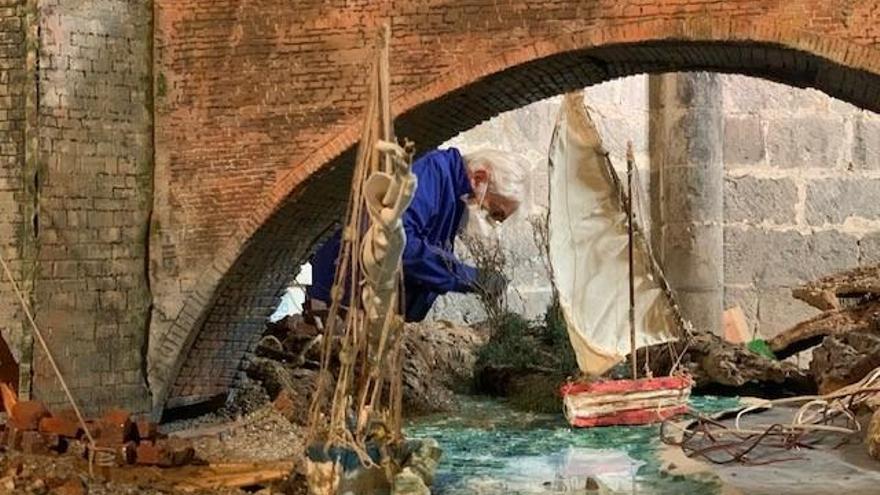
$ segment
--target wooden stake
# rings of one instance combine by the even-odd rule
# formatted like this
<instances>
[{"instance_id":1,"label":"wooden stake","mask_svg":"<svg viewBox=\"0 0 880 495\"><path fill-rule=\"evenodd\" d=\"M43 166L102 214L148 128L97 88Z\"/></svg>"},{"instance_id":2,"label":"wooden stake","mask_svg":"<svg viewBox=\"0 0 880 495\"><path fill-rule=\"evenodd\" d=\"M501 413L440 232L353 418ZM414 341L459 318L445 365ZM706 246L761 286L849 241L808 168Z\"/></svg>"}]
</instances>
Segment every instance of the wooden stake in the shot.
<instances>
[{"instance_id":1,"label":"wooden stake","mask_svg":"<svg viewBox=\"0 0 880 495\"><path fill-rule=\"evenodd\" d=\"M629 302L629 315L630 335L631 357L632 379L638 378L637 366L636 343L635 314L634 271L633 219L633 192L632 188L634 157L632 142L628 140L626 153L627 165L627 193L628 197L627 206L628 254Z\"/></svg>"}]
</instances>

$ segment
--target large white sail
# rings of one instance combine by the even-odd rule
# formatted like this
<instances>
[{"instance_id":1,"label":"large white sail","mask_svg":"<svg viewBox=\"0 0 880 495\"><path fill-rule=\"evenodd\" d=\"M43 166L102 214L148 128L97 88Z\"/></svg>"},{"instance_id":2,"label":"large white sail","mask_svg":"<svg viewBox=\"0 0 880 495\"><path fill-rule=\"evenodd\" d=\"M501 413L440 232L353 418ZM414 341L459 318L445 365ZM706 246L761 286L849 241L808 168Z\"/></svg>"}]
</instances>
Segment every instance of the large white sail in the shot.
<instances>
[{"instance_id":1,"label":"large white sail","mask_svg":"<svg viewBox=\"0 0 880 495\"><path fill-rule=\"evenodd\" d=\"M550 150L549 251L553 281L568 328L568 332L581 372L597 377L625 358L630 353L628 241L626 215L618 190L619 182L603 148L596 128L585 108L582 93L566 95L558 117ZM641 347L674 340L678 327L671 303L655 273L643 236L637 234L634 245L634 277L636 346Z\"/></svg>"}]
</instances>

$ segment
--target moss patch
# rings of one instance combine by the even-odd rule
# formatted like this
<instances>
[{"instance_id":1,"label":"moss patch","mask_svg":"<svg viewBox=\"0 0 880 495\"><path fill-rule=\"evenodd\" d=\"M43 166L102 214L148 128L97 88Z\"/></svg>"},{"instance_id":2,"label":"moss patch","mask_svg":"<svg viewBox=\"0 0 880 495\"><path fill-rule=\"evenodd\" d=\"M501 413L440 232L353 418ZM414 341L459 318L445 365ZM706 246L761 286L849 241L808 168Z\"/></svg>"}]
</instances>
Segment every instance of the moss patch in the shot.
<instances>
[{"instance_id":1,"label":"moss patch","mask_svg":"<svg viewBox=\"0 0 880 495\"><path fill-rule=\"evenodd\" d=\"M555 412L561 409L561 400L558 393L559 385L577 369L576 359L569 342L566 328L557 304L551 304L541 320L530 321L515 313L505 313L492 324L492 336L478 353L475 371L475 384L478 392L507 398L516 409L540 412Z\"/></svg>"}]
</instances>

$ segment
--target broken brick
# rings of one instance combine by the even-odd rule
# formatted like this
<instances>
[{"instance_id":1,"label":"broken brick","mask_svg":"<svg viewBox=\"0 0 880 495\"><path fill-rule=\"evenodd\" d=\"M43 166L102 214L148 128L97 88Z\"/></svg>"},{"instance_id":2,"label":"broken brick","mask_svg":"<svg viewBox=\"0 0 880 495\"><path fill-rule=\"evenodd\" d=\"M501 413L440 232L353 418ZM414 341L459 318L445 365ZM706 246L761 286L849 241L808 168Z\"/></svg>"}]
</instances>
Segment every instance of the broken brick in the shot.
<instances>
[{"instance_id":1,"label":"broken brick","mask_svg":"<svg viewBox=\"0 0 880 495\"><path fill-rule=\"evenodd\" d=\"M82 431L79 422L56 416L52 416L41 419L39 426L39 431L45 433L54 434L69 438L77 438Z\"/></svg>"},{"instance_id":2,"label":"broken brick","mask_svg":"<svg viewBox=\"0 0 880 495\"><path fill-rule=\"evenodd\" d=\"M87 491L81 480L75 477L57 486L50 491L51 495L86 495Z\"/></svg>"},{"instance_id":3,"label":"broken brick","mask_svg":"<svg viewBox=\"0 0 880 495\"><path fill-rule=\"evenodd\" d=\"M158 435L158 427L157 423L147 420L140 420L136 422L138 437L141 440L155 440Z\"/></svg>"},{"instance_id":4,"label":"broken brick","mask_svg":"<svg viewBox=\"0 0 880 495\"><path fill-rule=\"evenodd\" d=\"M13 406L11 416L9 420L9 424L21 430L38 430L40 420L51 415L43 403L39 401L20 401Z\"/></svg>"},{"instance_id":5,"label":"broken brick","mask_svg":"<svg viewBox=\"0 0 880 495\"><path fill-rule=\"evenodd\" d=\"M130 441L135 440L136 431L129 412L121 409L114 409L107 412L101 419L98 426L98 437L95 442L101 446L118 446Z\"/></svg>"},{"instance_id":6,"label":"broken brick","mask_svg":"<svg viewBox=\"0 0 880 495\"><path fill-rule=\"evenodd\" d=\"M21 432L21 451L27 454L44 455L48 455L50 451L48 443L41 433L29 430Z\"/></svg>"},{"instance_id":7,"label":"broken brick","mask_svg":"<svg viewBox=\"0 0 880 495\"><path fill-rule=\"evenodd\" d=\"M165 446L152 441L142 441L136 448L136 463L143 465L151 465L167 467L172 465L172 457L171 453Z\"/></svg>"}]
</instances>

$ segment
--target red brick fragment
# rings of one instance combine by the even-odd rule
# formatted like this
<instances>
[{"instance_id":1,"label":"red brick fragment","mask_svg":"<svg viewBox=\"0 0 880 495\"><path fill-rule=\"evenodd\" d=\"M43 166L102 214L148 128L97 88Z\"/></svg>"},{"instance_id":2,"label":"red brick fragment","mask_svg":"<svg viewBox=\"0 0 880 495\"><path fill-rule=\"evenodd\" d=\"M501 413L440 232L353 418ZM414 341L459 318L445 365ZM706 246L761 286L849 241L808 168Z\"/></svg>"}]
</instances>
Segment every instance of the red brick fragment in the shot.
<instances>
[{"instance_id":1,"label":"red brick fragment","mask_svg":"<svg viewBox=\"0 0 880 495\"><path fill-rule=\"evenodd\" d=\"M100 446L120 446L126 442L135 440L136 432L134 423L132 423L130 412L119 409L114 409L107 412L101 419L98 426L98 435L95 442Z\"/></svg>"},{"instance_id":2,"label":"red brick fragment","mask_svg":"<svg viewBox=\"0 0 880 495\"><path fill-rule=\"evenodd\" d=\"M172 465L172 457L171 453L165 446L152 441L142 441L136 448L136 463L142 465L151 465L167 467Z\"/></svg>"},{"instance_id":3,"label":"red brick fragment","mask_svg":"<svg viewBox=\"0 0 880 495\"><path fill-rule=\"evenodd\" d=\"M273 405L276 410L286 418L290 418L294 415L296 406L289 390L285 388L281 390L273 402Z\"/></svg>"},{"instance_id":4,"label":"red brick fragment","mask_svg":"<svg viewBox=\"0 0 880 495\"><path fill-rule=\"evenodd\" d=\"M147 420L140 420L136 422L138 437L141 440L155 440L158 436L158 427L157 423Z\"/></svg>"},{"instance_id":5,"label":"red brick fragment","mask_svg":"<svg viewBox=\"0 0 880 495\"><path fill-rule=\"evenodd\" d=\"M34 431L38 430L40 420L51 415L42 402L38 401L20 401L13 406L11 416L9 420L9 424L21 430L30 430Z\"/></svg>"},{"instance_id":6,"label":"red brick fragment","mask_svg":"<svg viewBox=\"0 0 880 495\"><path fill-rule=\"evenodd\" d=\"M50 491L51 495L87 495L87 490L80 479L75 477L67 480L63 483L57 486Z\"/></svg>"},{"instance_id":7,"label":"red brick fragment","mask_svg":"<svg viewBox=\"0 0 880 495\"><path fill-rule=\"evenodd\" d=\"M81 433L81 427L77 421L71 421L68 419L55 416L52 416L41 419L39 426L39 432L54 434L69 438L77 438Z\"/></svg>"},{"instance_id":8,"label":"red brick fragment","mask_svg":"<svg viewBox=\"0 0 880 495\"><path fill-rule=\"evenodd\" d=\"M48 455L50 451L48 443L41 433L29 430L21 432L21 451L27 454L44 455Z\"/></svg>"}]
</instances>

